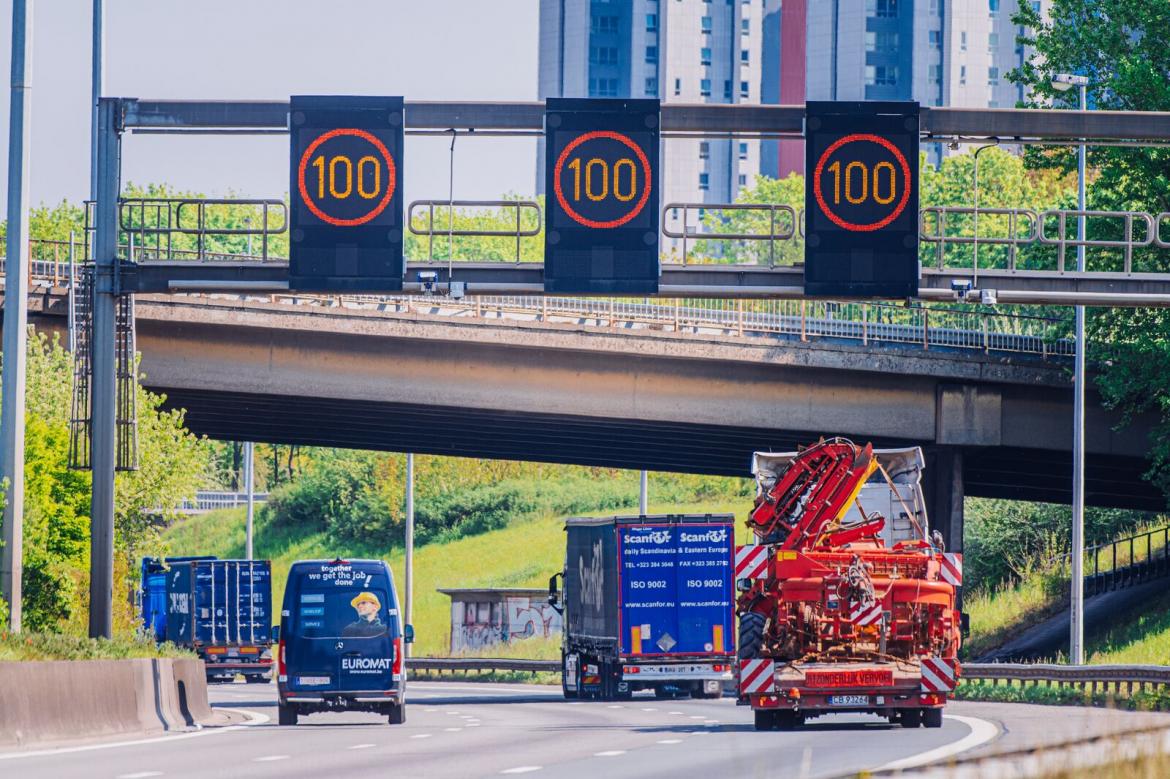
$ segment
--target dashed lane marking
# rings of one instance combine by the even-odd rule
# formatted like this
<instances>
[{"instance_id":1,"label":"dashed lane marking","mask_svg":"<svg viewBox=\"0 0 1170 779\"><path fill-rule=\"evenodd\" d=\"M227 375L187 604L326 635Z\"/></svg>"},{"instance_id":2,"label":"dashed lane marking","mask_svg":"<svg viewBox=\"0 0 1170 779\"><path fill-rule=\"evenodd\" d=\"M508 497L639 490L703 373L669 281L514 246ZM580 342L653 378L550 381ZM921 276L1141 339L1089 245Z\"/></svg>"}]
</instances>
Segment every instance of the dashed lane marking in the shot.
<instances>
[{"instance_id":1,"label":"dashed lane marking","mask_svg":"<svg viewBox=\"0 0 1170 779\"><path fill-rule=\"evenodd\" d=\"M459 732L463 730L463 728L461 727L448 727L443 729L446 732Z\"/></svg>"},{"instance_id":2,"label":"dashed lane marking","mask_svg":"<svg viewBox=\"0 0 1170 779\"><path fill-rule=\"evenodd\" d=\"M626 750L608 750L594 753L595 756L607 757L618 756L626 753Z\"/></svg>"},{"instance_id":3,"label":"dashed lane marking","mask_svg":"<svg viewBox=\"0 0 1170 779\"><path fill-rule=\"evenodd\" d=\"M644 712L654 712L658 710L655 708L642 708L641 710Z\"/></svg>"},{"instance_id":4,"label":"dashed lane marking","mask_svg":"<svg viewBox=\"0 0 1170 779\"><path fill-rule=\"evenodd\" d=\"M290 755L270 755L254 758L252 762L274 762L289 759Z\"/></svg>"},{"instance_id":5,"label":"dashed lane marking","mask_svg":"<svg viewBox=\"0 0 1170 779\"><path fill-rule=\"evenodd\" d=\"M157 771L141 771L143 772L130 773L119 775L116 779L145 779L148 777L153 777L162 776L164 773Z\"/></svg>"},{"instance_id":6,"label":"dashed lane marking","mask_svg":"<svg viewBox=\"0 0 1170 779\"><path fill-rule=\"evenodd\" d=\"M377 745L370 743L364 743L350 746L348 749L353 750L357 750L371 748Z\"/></svg>"},{"instance_id":7,"label":"dashed lane marking","mask_svg":"<svg viewBox=\"0 0 1170 779\"><path fill-rule=\"evenodd\" d=\"M429 733L423 733L419 734L415 734L410 736L411 739L422 739L429 738L433 735Z\"/></svg>"},{"instance_id":8,"label":"dashed lane marking","mask_svg":"<svg viewBox=\"0 0 1170 779\"><path fill-rule=\"evenodd\" d=\"M680 739L662 739L664 740L659 740L655 743L662 744L677 744L683 741Z\"/></svg>"},{"instance_id":9,"label":"dashed lane marking","mask_svg":"<svg viewBox=\"0 0 1170 779\"><path fill-rule=\"evenodd\" d=\"M502 774L510 775L527 773L542 770L542 766L520 766L508 769L499 772Z\"/></svg>"}]
</instances>

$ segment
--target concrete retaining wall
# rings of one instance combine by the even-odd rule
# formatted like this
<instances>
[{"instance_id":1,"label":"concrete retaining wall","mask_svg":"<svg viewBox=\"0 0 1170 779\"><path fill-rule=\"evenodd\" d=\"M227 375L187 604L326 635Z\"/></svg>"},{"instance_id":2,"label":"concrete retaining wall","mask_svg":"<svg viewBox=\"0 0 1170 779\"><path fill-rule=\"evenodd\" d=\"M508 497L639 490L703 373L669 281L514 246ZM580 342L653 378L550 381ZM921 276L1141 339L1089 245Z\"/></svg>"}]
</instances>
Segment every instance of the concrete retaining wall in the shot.
<instances>
[{"instance_id":1,"label":"concrete retaining wall","mask_svg":"<svg viewBox=\"0 0 1170 779\"><path fill-rule=\"evenodd\" d=\"M36 743L113 735L188 729L213 718L208 701L204 665L200 659L132 659L128 660L26 662L0 663L0 746L22 746Z\"/></svg>"}]
</instances>

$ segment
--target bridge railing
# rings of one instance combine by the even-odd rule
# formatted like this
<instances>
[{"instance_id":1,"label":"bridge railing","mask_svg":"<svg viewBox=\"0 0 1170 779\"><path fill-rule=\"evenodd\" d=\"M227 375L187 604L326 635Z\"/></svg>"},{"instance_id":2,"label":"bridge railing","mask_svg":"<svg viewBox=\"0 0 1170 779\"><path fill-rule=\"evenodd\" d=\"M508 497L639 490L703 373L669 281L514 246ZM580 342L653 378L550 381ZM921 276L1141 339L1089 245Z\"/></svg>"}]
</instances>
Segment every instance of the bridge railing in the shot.
<instances>
[{"instance_id":1,"label":"bridge railing","mask_svg":"<svg viewBox=\"0 0 1170 779\"><path fill-rule=\"evenodd\" d=\"M180 513L191 514L210 512L216 510L246 506L247 502L247 492L240 492L202 490L197 492L194 500L184 499L176 510ZM253 501L256 505L268 502L268 493L253 493Z\"/></svg>"}]
</instances>

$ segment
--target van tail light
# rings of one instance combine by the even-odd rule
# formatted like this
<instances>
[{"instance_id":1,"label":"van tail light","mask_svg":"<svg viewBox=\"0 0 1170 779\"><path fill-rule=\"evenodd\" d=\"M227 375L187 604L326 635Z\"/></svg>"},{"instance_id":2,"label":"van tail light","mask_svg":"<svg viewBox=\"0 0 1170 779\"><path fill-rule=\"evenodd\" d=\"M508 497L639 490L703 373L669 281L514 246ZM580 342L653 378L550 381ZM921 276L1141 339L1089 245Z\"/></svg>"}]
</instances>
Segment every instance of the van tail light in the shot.
<instances>
[{"instance_id":1,"label":"van tail light","mask_svg":"<svg viewBox=\"0 0 1170 779\"><path fill-rule=\"evenodd\" d=\"M399 637L393 640L393 646L394 656L392 666L392 672L395 676L399 676L403 670L404 647L403 638Z\"/></svg>"},{"instance_id":2,"label":"van tail light","mask_svg":"<svg viewBox=\"0 0 1170 779\"><path fill-rule=\"evenodd\" d=\"M282 637L279 641L278 652L278 675L284 678L287 674L286 665L286 648L285 641Z\"/></svg>"}]
</instances>

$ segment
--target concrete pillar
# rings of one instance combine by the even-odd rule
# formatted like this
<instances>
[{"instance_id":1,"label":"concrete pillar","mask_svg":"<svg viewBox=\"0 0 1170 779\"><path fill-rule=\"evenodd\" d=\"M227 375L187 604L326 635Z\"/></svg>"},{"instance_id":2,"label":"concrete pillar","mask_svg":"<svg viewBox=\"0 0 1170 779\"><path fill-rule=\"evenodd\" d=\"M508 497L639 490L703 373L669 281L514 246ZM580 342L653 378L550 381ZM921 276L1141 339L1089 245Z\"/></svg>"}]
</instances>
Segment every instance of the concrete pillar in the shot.
<instances>
[{"instance_id":1,"label":"concrete pillar","mask_svg":"<svg viewBox=\"0 0 1170 779\"><path fill-rule=\"evenodd\" d=\"M963 455L961 449L950 447L934 447L926 449L926 467L923 487L931 529L941 533L947 551L961 552L963 548L963 502L964 496L963 469Z\"/></svg>"}]
</instances>

